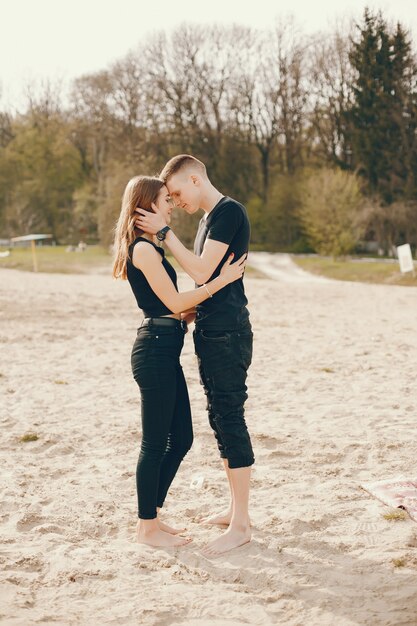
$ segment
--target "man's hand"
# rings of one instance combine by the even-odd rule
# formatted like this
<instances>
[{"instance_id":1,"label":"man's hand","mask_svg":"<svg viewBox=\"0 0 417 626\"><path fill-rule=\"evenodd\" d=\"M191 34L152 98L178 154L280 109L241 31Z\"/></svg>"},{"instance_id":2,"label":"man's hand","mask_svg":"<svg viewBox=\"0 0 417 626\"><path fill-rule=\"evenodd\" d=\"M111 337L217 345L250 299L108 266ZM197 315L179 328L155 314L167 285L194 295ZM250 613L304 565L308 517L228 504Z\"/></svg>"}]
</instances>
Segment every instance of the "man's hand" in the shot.
<instances>
[{"instance_id":1,"label":"man's hand","mask_svg":"<svg viewBox=\"0 0 417 626\"><path fill-rule=\"evenodd\" d=\"M163 228L167 225L164 218L158 209L154 202L151 205L155 213L151 213L143 209L139 208L134 211L139 215L135 221L136 228L140 229L149 234L153 235Z\"/></svg>"}]
</instances>

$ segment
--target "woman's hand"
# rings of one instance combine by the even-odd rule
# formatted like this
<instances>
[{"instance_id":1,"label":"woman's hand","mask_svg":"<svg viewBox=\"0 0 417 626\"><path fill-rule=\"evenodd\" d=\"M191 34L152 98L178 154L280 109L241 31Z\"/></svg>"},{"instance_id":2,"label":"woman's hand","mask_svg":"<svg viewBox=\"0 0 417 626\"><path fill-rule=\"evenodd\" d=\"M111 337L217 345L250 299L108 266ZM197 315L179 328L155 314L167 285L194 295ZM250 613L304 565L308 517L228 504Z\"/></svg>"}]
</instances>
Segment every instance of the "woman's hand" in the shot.
<instances>
[{"instance_id":1,"label":"woman's hand","mask_svg":"<svg viewBox=\"0 0 417 626\"><path fill-rule=\"evenodd\" d=\"M220 272L220 276L226 281L226 285L241 278L244 274L247 256L247 253L244 253L236 262L232 263L234 256L233 252L228 258L224 264Z\"/></svg>"},{"instance_id":2,"label":"woman's hand","mask_svg":"<svg viewBox=\"0 0 417 626\"><path fill-rule=\"evenodd\" d=\"M167 225L164 218L158 209L155 203L152 203L151 206L154 212L154 214L148 211L140 208L137 208L135 212L137 216L135 223L136 228L153 235L163 228Z\"/></svg>"},{"instance_id":3,"label":"woman's hand","mask_svg":"<svg viewBox=\"0 0 417 626\"><path fill-rule=\"evenodd\" d=\"M196 317L196 313L195 309L193 310L191 310L181 313L181 319L185 321L187 324L187 331L188 329L188 325L194 322Z\"/></svg>"}]
</instances>

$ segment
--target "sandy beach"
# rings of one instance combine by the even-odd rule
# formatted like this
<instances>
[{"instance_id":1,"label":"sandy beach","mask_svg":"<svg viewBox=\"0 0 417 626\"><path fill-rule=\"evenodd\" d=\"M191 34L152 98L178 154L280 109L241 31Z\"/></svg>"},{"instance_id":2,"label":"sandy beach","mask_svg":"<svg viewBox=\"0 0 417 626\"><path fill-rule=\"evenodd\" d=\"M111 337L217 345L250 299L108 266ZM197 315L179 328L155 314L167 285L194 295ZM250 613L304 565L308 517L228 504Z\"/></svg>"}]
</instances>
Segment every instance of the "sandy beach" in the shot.
<instances>
[{"instance_id":1,"label":"sandy beach","mask_svg":"<svg viewBox=\"0 0 417 626\"><path fill-rule=\"evenodd\" d=\"M222 626L281 624L291 626L417 625L417 524L411 520L389 521L382 516L389 509L360 488L362 482L399 476L416 477L417 289L320 280L298 272L294 281L285 269L269 277L245 279L255 340L246 413L256 455L251 498L253 542L219 558L207 559L201 553L202 544L222 531L198 524L199 516L225 507L228 501L227 486L207 420L202 389L199 383L191 333L187 335L182 359L193 410L195 441L173 484L163 518L177 525L185 523L194 543L180 549L152 549L135 543L136 508L135 471L140 442L139 394L130 372L130 352L141 318L128 284L102 274L76 275L36 274L0 269L1 500L0 623L10 626L41 624L75 625ZM180 285L189 289L192 281L181 274ZM20 441L29 432L38 435L37 441ZM200 489L191 485L201 475L205 482Z\"/></svg>"}]
</instances>

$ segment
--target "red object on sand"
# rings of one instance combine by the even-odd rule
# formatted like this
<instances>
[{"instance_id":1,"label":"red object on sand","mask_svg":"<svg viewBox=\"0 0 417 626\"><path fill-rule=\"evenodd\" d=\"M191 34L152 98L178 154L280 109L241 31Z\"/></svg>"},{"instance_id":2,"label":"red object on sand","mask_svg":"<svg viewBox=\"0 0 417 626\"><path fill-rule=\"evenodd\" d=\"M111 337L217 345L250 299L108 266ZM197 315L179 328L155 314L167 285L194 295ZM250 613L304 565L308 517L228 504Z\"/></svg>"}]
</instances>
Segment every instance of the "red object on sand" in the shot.
<instances>
[{"instance_id":1,"label":"red object on sand","mask_svg":"<svg viewBox=\"0 0 417 626\"><path fill-rule=\"evenodd\" d=\"M360 486L388 506L404 509L413 520L417 522L417 478L407 479L401 477L396 479L388 479L368 483L364 483Z\"/></svg>"}]
</instances>

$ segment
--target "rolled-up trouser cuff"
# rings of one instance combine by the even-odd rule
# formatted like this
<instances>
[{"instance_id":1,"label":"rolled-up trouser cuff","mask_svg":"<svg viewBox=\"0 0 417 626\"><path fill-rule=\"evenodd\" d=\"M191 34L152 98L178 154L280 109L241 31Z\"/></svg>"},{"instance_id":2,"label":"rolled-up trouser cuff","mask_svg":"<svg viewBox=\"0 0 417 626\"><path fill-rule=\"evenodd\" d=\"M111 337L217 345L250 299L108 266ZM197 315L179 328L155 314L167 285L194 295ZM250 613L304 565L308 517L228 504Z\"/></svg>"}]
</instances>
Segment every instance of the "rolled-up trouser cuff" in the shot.
<instances>
[{"instance_id":1,"label":"rolled-up trouser cuff","mask_svg":"<svg viewBox=\"0 0 417 626\"><path fill-rule=\"evenodd\" d=\"M149 520L158 518L157 517L157 514L143 514L139 513L138 516L139 519Z\"/></svg>"},{"instance_id":2,"label":"rolled-up trouser cuff","mask_svg":"<svg viewBox=\"0 0 417 626\"><path fill-rule=\"evenodd\" d=\"M228 459L229 470L230 469L237 469L245 467L248 467L254 464L255 460L253 456L251 457L242 458Z\"/></svg>"}]
</instances>

